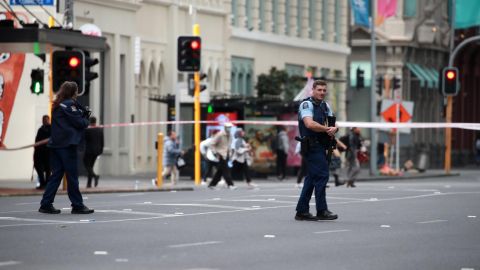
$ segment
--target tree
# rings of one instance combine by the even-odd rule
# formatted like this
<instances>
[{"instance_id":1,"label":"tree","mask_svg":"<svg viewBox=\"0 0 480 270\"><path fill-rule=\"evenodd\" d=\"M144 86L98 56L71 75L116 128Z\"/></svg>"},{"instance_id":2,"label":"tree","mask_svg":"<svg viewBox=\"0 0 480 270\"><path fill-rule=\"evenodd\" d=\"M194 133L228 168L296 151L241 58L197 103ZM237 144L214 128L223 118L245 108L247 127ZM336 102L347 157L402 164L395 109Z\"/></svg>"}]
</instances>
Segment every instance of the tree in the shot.
<instances>
[{"instance_id":1,"label":"tree","mask_svg":"<svg viewBox=\"0 0 480 270\"><path fill-rule=\"evenodd\" d=\"M258 76L256 88L258 91L258 96L262 98L270 96L270 97L274 96L286 101L291 101L302 88L304 87L305 81L304 77L296 75L291 76L284 70L278 70L274 67L272 67L269 72L269 74L262 74Z\"/></svg>"}]
</instances>

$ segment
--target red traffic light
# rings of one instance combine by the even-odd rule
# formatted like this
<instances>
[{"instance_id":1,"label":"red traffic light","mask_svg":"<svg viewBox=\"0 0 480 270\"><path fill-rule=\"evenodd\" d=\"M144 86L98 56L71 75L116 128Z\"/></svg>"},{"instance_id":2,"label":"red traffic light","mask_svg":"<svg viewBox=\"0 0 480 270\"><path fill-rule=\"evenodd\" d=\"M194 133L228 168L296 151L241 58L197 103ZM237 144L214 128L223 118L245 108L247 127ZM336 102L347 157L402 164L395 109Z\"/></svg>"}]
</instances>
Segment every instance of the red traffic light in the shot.
<instances>
[{"instance_id":1,"label":"red traffic light","mask_svg":"<svg viewBox=\"0 0 480 270\"><path fill-rule=\"evenodd\" d=\"M195 50L199 49L200 47L200 42L196 40L195 40L191 42L191 48Z\"/></svg>"},{"instance_id":2,"label":"red traffic light","mask_svg":"<svg viewBox=\"0 0 480 270\"><path fill-rule=\"evenodd\" d=\"M71 57L68 62L70 67L75 68L79 65L80 61L77 57Z\"/></svg>"},{"instance_id":3,"label":"red traffic light","mask_svg":"<svg viewBox=\"0 0 480 270\"><path fill-rule=\"evenodd\" d=\"M451 71L447 71L446 75L447 79L451 80L454 79L455 79L456 75L454 71L450 70Z\"/></svg>"}]
</instances>

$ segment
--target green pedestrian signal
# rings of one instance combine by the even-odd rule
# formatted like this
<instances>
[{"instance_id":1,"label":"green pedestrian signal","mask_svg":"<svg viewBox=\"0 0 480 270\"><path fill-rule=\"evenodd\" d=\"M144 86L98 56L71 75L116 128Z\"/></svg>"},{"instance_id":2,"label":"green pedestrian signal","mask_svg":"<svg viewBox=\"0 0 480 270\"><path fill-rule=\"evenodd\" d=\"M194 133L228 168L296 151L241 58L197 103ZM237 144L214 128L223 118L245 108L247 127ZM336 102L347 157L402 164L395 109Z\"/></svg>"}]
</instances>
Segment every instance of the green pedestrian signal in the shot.
<instances>
[{"instance_id":1,"label":"green pedestrian signal","mask_svg":"<svg viewBox=\"0 0 480 270\"><path fill-rule=\"evenodd\" d=\"M212 105L208 105L207 109L207 113L213 113L213 106Z\"/></svg>"},{"instance_id":2,"label":"green pedestrian signal","mask_svg":"<svg viewBox=\"0 0 480 270\"><path fill-rule=\"evenodd\" d=\"M42 94L44 91L44 70L40 69L35 69L31 71L31 83L30 90L31 88L31 93L38 95Z\"/></svg>"}]
</instances>

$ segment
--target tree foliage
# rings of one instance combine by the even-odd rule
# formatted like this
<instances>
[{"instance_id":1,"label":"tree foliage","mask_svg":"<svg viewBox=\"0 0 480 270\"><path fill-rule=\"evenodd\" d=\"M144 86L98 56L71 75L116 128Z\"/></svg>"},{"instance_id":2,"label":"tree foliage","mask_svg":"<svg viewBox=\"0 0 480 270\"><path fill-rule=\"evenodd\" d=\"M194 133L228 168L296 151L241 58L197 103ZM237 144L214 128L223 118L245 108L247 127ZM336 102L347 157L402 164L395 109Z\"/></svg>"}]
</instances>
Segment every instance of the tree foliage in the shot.
<instances>
[{"instance_id":1,"label":"tree foliage","mask_svg":"<svg viewBox=\"0 0 480 270\"><path fill-rule=\"evenodd\" d=\"M260 98L269 97L277 97L283 100L287 101L291 101L295 96L303 87L305 83L304 78L301 76L295 75L291 76L284 70L278 70L274 67L272 67L268 74L262 74L258 76L256 87L258 91L258 95Z\"/></svg>"}]
</instances>

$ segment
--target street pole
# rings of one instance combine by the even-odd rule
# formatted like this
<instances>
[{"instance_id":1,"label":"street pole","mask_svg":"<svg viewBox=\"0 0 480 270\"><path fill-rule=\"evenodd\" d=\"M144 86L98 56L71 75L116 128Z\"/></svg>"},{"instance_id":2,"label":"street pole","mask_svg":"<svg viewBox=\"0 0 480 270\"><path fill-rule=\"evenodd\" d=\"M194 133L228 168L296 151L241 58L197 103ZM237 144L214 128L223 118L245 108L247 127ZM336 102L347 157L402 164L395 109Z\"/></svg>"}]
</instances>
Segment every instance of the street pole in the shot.
<instances>
[{"instance_id":1,"label":"street pole","mask_svg":"<svg viewBox=\"0 0 480 270\"><path fill-rule=\"evenodd\" d=\"M452 141L451 134L451 128L447 127L445 131L445 145L446 145L444 170L445 169L445 174L449 174L451 169L451 139ZM450 50L450 54L452 57L452 52L454 48L455 27L454 26L455 22L456 10L456 0L452 0L452 4L451 13L452 13L451 20L451 27ZM447 124L452 122L452 115L453 99L452 95L447 97L446 118L446 122ZM449 60L449 66L453 66L453 62Z\"/></svg>"},{"instance_id":2,"label":"street pole","mask_svg":"<svg viewBox=\"0 0 480 270\"><path fill-rule=\"evenodd\" d=\"M396 171L399 172L399 168L400 148L400 129L398 128L396 128L396 150L395 152L396 156L395 161L396 159ZM400 122L400 114L401 94L401 89L397 89L393 91L395 92L396 105L396 123L399 124Z\"/></svg>"},{"instance_id":3,"label":"street pole","mask_svg":"<svg viewBox=\"0 0 480 270\"><path fill-rule=\"evenodd\" d=\"M376 71L376 55L375 32L375 1L371 1L371 14L370 18L371 34L371 78L370 101L370 114L371 122L375 122L376 116L376 93L375 89ZM375 128L371 128L370 131L371 138L370 153L370 175L377 175L377 164L376 166L377 158L377 139L376 137L377 133Z\"/></svg>"},{"instance_id":4,"label":"street pole","mask_svg":"<svg viewBox=\"0 0 480 270\"><path fill-rule=\"evenodd\" d=\"M200 86L200 75L198 71L194 73L194 80L195 84L194 95L194 150L195 148L194 157L195 162L194 171L194 177L195 185L201 185L201 173L200 163L201 161L199 144L200 146ZM193 24L193 36L200 36L200 28L199 24Z\"/></svg>"}]
</instances>

